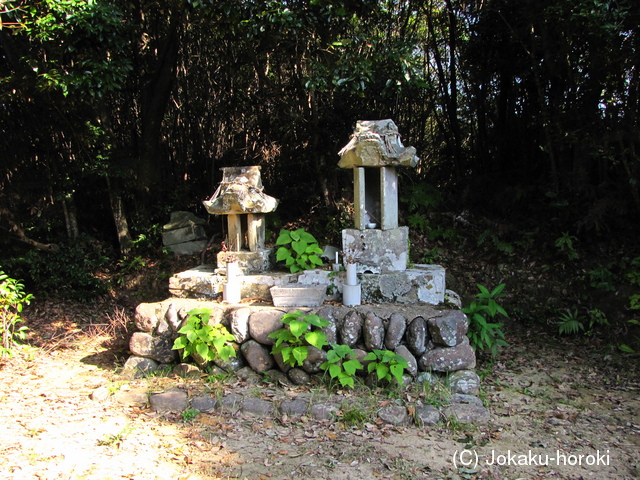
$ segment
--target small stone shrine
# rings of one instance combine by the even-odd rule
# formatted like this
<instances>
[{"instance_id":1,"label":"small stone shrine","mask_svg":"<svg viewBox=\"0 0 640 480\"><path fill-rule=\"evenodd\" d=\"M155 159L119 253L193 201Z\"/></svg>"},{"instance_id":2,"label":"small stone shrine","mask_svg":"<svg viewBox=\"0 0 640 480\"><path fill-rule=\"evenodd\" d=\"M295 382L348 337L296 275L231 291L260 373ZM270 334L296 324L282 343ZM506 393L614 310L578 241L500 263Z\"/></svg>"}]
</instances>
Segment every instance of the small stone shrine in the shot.
<instances>
[{"instance_id":1,"label":"small stone shrine","mask_svg":"<svg viewBox=\"0 0 640 480\"><path fill-rule=\"evenodd\" d=\"M415 167L418 161L415 148L403 146L396 124L391 119L373 121L359 120L350 141L339 153L340 157L339 167L353 169L354 185L354 229L345 229L342 233L343 250L346 262L355 262L357 272L361 275L363 301L393 301L401 303L423 302L437 304L444 301L445 275L444 269L437 265L415 265L413 269L407 270L409 259L409 227L400 227L398 221L398 182L397 167Z\"/></svg>"},{"instance_id":2,"label":"small stone shrine","mask_svg":"<svg viewBox=\"0 0 640 480\"><path fill-rule=\"evenodd\" d=\"M265 248L265 214L273 211L277 208L278 200L264 193L259 166L246 166L244 167L222 167L223 177L221 182L213 196L203 203L208 213L215 215L223 215L227 217L227 232L228 238L227 249L219 253L217 257L217 264L220 269L224 268L230 256L239 261L241 271L245 274L263 273L271 268L270 256L272 249Z\"/></svg>"}]
</instances>

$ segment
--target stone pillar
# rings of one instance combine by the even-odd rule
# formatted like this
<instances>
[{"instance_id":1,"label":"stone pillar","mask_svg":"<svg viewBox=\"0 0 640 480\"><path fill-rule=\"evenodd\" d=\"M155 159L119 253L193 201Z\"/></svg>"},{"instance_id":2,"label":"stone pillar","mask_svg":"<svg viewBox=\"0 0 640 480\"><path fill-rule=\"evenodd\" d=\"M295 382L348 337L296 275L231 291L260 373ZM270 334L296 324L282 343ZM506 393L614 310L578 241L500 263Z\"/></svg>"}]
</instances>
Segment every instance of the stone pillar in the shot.
<instances>
[{"instance_id":1,"label":"stone pillar","mask_svg":"<svg viewBox=\"0 0 640 480\"><path fill-rule=\"evenodd\" d=\"M254 252L264 249L265 239L265 228L264 215L260 214L247 214L247 234L249 251Z\"/></svg>"},{"instance_id":2,"label":"stone pillar","mask_svg":"<svg viewBox=\"0 0 640 480\"><path fill-rule=\"evenodd\" d=\"M365 201L366 195L365 186L365 171L363 167L353 167L354 177L354 217L355 228L362 230L366 228L366 224L367 222L365 212L366 212Z\"/></svg>"},{"instance_id":3,"label":"stone pillar","mask_svg":"<svg viewBox=\"0 0 640 480\"><path fill-rule=\"evenodd\" d=\"M380 168L381 211L380 228L383 230L388 230L398 228L398 177L395 167L384 166Z\"/></svg>"},{"instance_id":4,"label":"stone pillar","mask_svg":"<svg viewBox=\"0 0 640 480\"><path fill-rule=\"evenodd\" d=\"M240 251L242 247L243 242L242 227L241 223L242 223L240 215L232 214L227 215L228 233L228 249L231 251Z\"/></svg>"}]
</instances>

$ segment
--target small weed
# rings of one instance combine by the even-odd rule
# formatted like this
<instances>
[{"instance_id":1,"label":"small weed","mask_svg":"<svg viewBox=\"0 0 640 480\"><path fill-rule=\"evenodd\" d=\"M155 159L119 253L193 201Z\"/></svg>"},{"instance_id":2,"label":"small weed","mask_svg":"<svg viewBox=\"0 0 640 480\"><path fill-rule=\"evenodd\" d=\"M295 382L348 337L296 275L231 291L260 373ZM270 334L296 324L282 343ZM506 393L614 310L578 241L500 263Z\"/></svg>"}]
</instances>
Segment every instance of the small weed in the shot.
<instances>
[{"instance_id":1,"label":"small weed","mask_svg":"<svg viewBox=\"0 0 640 480\"><path fill-rule=\"evenodd\" d=\"M559 315L558 330L560 334L576 334L584 330L583 317L579 315L577 309L570 310L568 308L565 312Z\"/></svg>"},{"instance_id":2,"label":"small weed","mask_svg":"<svg viewBox=\"0 0 640 480\"><path fill-rule=\"evenodd\" d=\"M392 351L388 350L374 350L365 355L364 361L370 361L367 367L368 373L375 372L379 380L390 382L394 377L399 385L403 385L403 373L408 367L408 363L403 357Z\"/></svg>"},{"instance_id":3,"label":"small weed","mask_svg":"<svg viewBox=\"0 0 640 480\"><path fill-rule=\"evenodd\" d=\"M327 352L327 361L320 365L322 369L329 373L331 379L336 379L342 387L354 387L354 379L356 371L363 368L362 364L356 359L352 348L346 345L332 344L332 349Z\"/></svg>"},{"instance_id":4,"label":"small weed","mask_svg":"<svg viewBox=\"0 0 640 480\"><path fill-rule=\"evenodd\" d=\"M263 389L257 386L253 386L248 389L246 396L254 398L258 398L262 397L263 391Z\"/></svg>"},{"instance_id":5,"label":"small weed","mask_svg":"<svg viewBox=\"0 0 640 480\"><path fill-rule=\"evenodd\" d=\"M177 332L182 335L176 339L172 348L178 350L182 349L182 357L187 359L188 355L197 354L206 361L212 361L219 357L226 362L232 357L236 357L236 352L231 343L236 339L227 329L224 325L220 324L213 325L208 324L211 313L209 308L192 309L188 314L186 324Z\"/></svg>"},{"instance_id":6,"label":"small weed","mask_svg":"<svg viewBox=\"0 0 640 480\"><path fill-rule=\"evenodd\" d=\"M188 409L183 411L181 415L182 419L183 422L188 423L192 422L200 413L200 411L196 409Z\"/></svg>"},{"instance_id":7,"label":"small weed","mask_svg":"<svg viewBox=\"0 0 640 480\"><path fill-rule=\"evenodd\" d=\"M422 256L422 262L428 264L434 264L439 262L443 259L445 251L442 247L435 246L435 247L425 251Z\"/></svg>"},{"instance_id":8,"label":"small weed","mask_svg":"<svg viewBox=\"0 0 640 480\"><path fill-rule=\"evenodd\" d=\"M578 313L578 309L567 309L565 312L559 315L559 319L557 323L558 327L558 331L561 335L566 334L575 335L582 331L589 336L593 334L593 328L596 326L603 326L610 325L604 313L598 309L589 310L586 317Z\"/></svg>"},{"instance_id":9,"label":"small weed","mask_svg":"<svg viewBox=\"0 0 640 480\"><path fill-rule=\"evenodd\" d=\"M456 416L450 416L446 418L445 426L448 430L452 432L461 432L469 429L471 427L466 424L461 422ZM467 433L467 437L469 436Z\"/></svg>"},{"instance_id":10,"label":"small weed","mask_svg":"<svg viewBox=\"0 0 640 480\"><path fill-rule=\"evenodd\" d=\"M208 375L205 379L206 384L207 383L222 383L234 377L234 376L233 372L226 372L222 373L212 373Z\"/></svg>"},{"instance_id":11,"label":"small weed","mask_svg":"<svg viewBox=\"0 0 640 480\"><path fill-rule=\"evenodd\" d=\"M445 385L439 381L437 382L423 382L423 390L421 395L423 398L423 402L438 408L447 405L451 403L451 390Z\"/></svg>"},{"instance_id":12,"label":"small weed","mask_svg":"<svg viewBox=\"0 0 640 480\"><path fill-rule=\"evenodd\" d=\"M98 441L97 446L103 446L114 447L119 448L122 443L126 438L133 431L133 427L127 424L120 432L116 434L107 435L102 439Z\"/></svg>"},{"instance_id":13,"label":"small weed","mask_svg":"<svg viewBox=\"0 0 640 480\"><path fill-rule=\"evenodd\" d=\"M371 416L370 413L356 406L345 408L344 406L341 410L342 415L341 416L342 421L347 425L360 427L364 425L365 422L369 420Z\"/></svg>"},{"instance_id":14,"label":"small weed","mask_svg":"<svg viewBox=\"0 0 640 480\"><path fill-rule=\"evenodd\" d=\"M118 392L124 384L124 382L112 382L107 386L107 390L110 396L111 396Z\"/></svg>"},{"instance_id":15,"label":"small weed","mask_svg":"<svg viewBox=\"0 0 640 480\"><path fill-rule=\"evenodd\" d=\"M579 258L579 256L575 248L574 243L577 242L577 238L574 236L568 234L568 232L564 232L561 237L555 240L554 246L558 249L560 253L564 254L568 260L575 260Z\"/></svg>"},{"instance_id":16,"label":"small weed","mask_svg":"<svg viewBox=\"0 0 640 480\"><path fill-rule=\"evenodd\" d=\"M480 246L484 244L488 239L496 249L501 252L507 254L512 254L515 250L513 245L507 242L502 241L496 233L490 230L486 230L479 235L477 241L477 245Z\"/></svg>"},{"instance_id":17,"label":"small weed","mask_svg":"<svg viewBox=\"0 0 640 480\"><path fill-rule=\"evenodd\" d=\"M599 266L599 267L585 271L586 275L590 287L606 291L615 291L616 287L617 277L608 266Z\"/></svg>"}]
</instances>

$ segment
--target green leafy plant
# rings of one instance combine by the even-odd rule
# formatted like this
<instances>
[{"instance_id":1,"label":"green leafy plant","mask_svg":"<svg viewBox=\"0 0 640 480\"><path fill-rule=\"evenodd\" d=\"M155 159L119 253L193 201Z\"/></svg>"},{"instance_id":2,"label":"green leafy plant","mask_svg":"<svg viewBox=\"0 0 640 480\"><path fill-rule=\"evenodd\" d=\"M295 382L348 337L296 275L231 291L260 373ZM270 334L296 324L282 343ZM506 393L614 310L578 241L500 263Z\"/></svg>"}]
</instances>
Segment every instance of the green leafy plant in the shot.
<instances>
[{"instance_id":1,"label":"green leafy plant","mask_svg":"<svg viewBox=\"0 0 640 480\"><path fill-rule=\"evenodd\" d=\"M325 334L319 330L310 330L311 326L321 328L329 325L329 321L314 314L305 315L302 311L294 311L283 316L281 320L287 326L271 333L269 337L276 340L271 353L276 354L281 354L284 363L293 367L302 365L304 361L308 356L308 344L320 349L327 345L327 339Z\"/></svg>"},{"instance_id":2,"label":"green leafy plant","mask_svg":"<svg viewBox=\"0 0 640 480\"><path fill-rule=\"evenodd\" d=\"M172 349L183 349L182 354L183 358L187 358L191 354L196 353L206 361L213 361L218 355L224 362L229 361L230 357L236 357L236 352L232 344L234 337L223 324L217 324L211 327L208 323L211 314L211 310L207 308L192 309L189 313L185 325L177 331L182 335L175 340Z\"/></svg>"},{"instance_id":3,"label":"green leafy plant","mask_svg":"<svg viewBox=\"0 0 640 480\"><path fill-rule=\"evenodd\" d=\"M428 264L432 264L440 262L444 257L445 251L442 247L436 246L432 248L424 251L422 257L422 262Z\"/></svg>"},{"instance_id":4,"label":"green leafy plant","mask_svg":"<svg viewBox=\"0 0 640 480\"><path fill-rule=\"evenodd\" d=\"M430 237L433 231L430 227L429 217L432 211L441 204L442 198L437 188L427 183L423 182L405 187L401 200L407 204L407 208L410 213L407 218L407 223L412 230L421 233L428 233Z\"/></svg>"},{"instance_id":5,"label":"green leafy plant","mask_svg":"<svg viewBox=\"0 0 640 480\"><path fill-rule=\"evenodd\" d=\"M630 267L625 275L632 285L640 286L640 256L636 257L630 261ZM640 294L634 294L629 296L629 308L633 310L640 310Z\"/></svg>"},{"instance_id":6,"label":"green leafy plant","mask_svg":"<svg viewBox=\"0 0 640 480\"><path fill-rule=\"evenodd\" d=\"M627 344L622 344L618 346L619 350L625 353L628 353L632 354L636 353L634 349L630 346ZM640 320L633 318L627 321L631 324L634 325L640 325Z\"/></svg>"},{"instance_id":7,"label":"green leafy plant","mask_svg":"<svg viewBox=\"0 0 640 480\"><path fill-rule=\"evenodd\" d=\"M510 254L514 252L514 246L510 243L501 240L499 236L494 232L490 230L486 230L478 236L477 245L480 246L489 240L496 249L501 252L506 254Z\"/></svg>"},{"instance_id":8,"label":"green leafy plant","mask_svg":"<svg viewBox=\"0 0 640 480\"><path fill-rule=\"evenodd\" d=\"M356 359L353 349L346 345L332 344L330 349L327 353L327 361L323 363L320 367L328 373L332 379L337 379L341 386L346 387L354 387L354 378L357 370L363 368L362 364Z\"/></svg>"},{"instance_id":9,"label":"green leafy plant","mask_svg":"<svg viewBox=\"0 0 640 480\"><path fill-rule=\"evenodd\" d=\"M23 293L24 286L21 282L10 277L0 270L0 333L2 340L0 347L0 357L11 357L15 356L15 348L19 341L25 340L28 327L17 325L23 321L20 315L25 304L29 304L34 295Z\"/></svg>"},{"instance_id":10,"label":"green leafy plant","mask_svg":"<svg viewBox=\"0 0 640 480\"><path fill-rule=\"evenodd\" d=\"M190 408L183 411L181 415L183 422L187 423L192 421L200 414L200 410Z\"/></svg>"},{"instance_id":11,"label":"green leafy plant","mask_svg":"<svg viewBox=\"0 0 640 480\"><path fill-rule=\"evenodd\" d=\"M557 239L554 244L557 249L562 253L570 260L574 260L578 259L579 255L575 249L574 243L577 242L577 238L571 235L567 232L563 232L562 236Z\"/></svg>"},{"instance_id":12,"label":"green leafy plant","mask_svg":"<svg viewBox=\"0 0 640 480\"><path fill-rule=\"evenodd\" d=\"M489 350L494 358L499 348L508 345L504 338L504 332L502 331L503 323L497 323L493 321L500 314L508 319L508 314L501 305L499 305L496 299L504 296L505 283L499 285L491 291L482 285L478 284L477 286L480 291L476 296L475 300L467 307L461 309L469 317L469 323L468 336L472 347L476 350Z\"/></svg>"},{"instance_id":13,"label":"green leafy plant","mask_svg":"<svg viewBox=\"0 0 640 480\"><path fill-rule=\"evenodd\" d=\"M408 368L408 363L401 355L389 350L380 350L374 349L365 356L364 361L370 361L367 367L368 373L375 372L379 380L391 382L394 377L399 385L403 384L403 376L404 370Z\"/></svg>"},{"instance_id":14,"label":"green leafy plant","mask_svg":"<svg viewBox=\"0 0 640 480\"><path fill-rule=\"evenodd\" d=\"M565 312L559 315L559 319L557 323L559 334L576 334L582 331L587 335L592 335L594 326L601 326L610 325L604 313L598 309L590 309L586 318L578 313L577 309L567 309ZM588 326L584 327L586 323Z\"/></svg>"},{"instance_id":15,"label":"green leafy plant","mask_svg":"<svg viewBox=\"0 0 640 480\"><path fill-rule=\"evenodd\" d=\"M584 326L582 317L578 313L577 309L569 310L568 308L565 312L559 315L558 330L560 334L576 334L584 330Z\"/></svg>"},{"instance_id":16,"label":"green leafy plant","mask_svg":"<svg viewBox=\"0 0 640 480\"><path fill-rule=\"evenodd\" d=\"M585 272L588 279L589 285L591 287L607 291L614 291L616 288L616 283L617 279L616 276L608 266L599 266L596 268L590 269Z\"/></svg>"},{"instance_id":17,"label":"green leafy plant","mask_svg":"<svg viewBox=\"0 0 640 480\"><path fill-rule=\"evenodd\" d=\"M640 286L640 256L639 256L632 259L629 263L629 268L627 272L626 271L626 276L632 284Z\"/></svg>"},{"instance_id":18,"label":"green leafy plant","mask_svg":"<svg viewBox=\"0 0 640 480\"><path fill-rule=\"evenodd\" d=\"M354 426L363 426L365 422L369 421L371 419L372 413L361 407L357 405L342 405L340 412L340 417L344 424Z\"/></svg>"},{"instance_id":19,"label":"green leafy plant","mask_svg":"<svg viewBox=\"0 0 640 480\"><path fill-rule=\"evenodd\" d=\"M276 252L276 261L285 261L285 266L289 268L292 273L315 268L323 264L319 255L323 253L316 240L313 235L301 228L294 231L281 230L276 242L276 246L280 246Z\"/></svg>"},{"instance_id":20,"label":"green leafy plant","mask_svg":"<svg viewBox=\"0 0 640 480\"><path fill-rule=\"evenodd\" d=\"M12 260L12 268L20 272L21 277L41 296L53 293L69 298L81 301L87 301L108 291L108 283L102 279L98 273L107 267L110 260L104 246L82 236L76 244L61 244L59 250L48 252L47 256L35 250L31 250L23 256Z\"/></svg>"}]
</instances>

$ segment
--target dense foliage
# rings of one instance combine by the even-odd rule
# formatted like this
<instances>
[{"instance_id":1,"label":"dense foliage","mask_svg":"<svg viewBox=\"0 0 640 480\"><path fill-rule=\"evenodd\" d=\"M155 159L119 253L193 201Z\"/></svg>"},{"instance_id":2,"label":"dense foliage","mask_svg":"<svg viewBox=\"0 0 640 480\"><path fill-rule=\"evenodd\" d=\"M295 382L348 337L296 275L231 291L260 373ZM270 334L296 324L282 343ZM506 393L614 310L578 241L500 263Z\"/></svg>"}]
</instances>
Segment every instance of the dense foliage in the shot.
<instances>
[{"instance_id":1,"label":"dense foliage","mask_svg":"<svg viewBox=\"0 0 640 480\"><path fill-rule=\"evenodd\" d=\"M0 7L0 143L3 170L0 179L0 222L3 250L28 282L26 250L53 253L90 236L111 259L117 250L126 255L141 239L152 240L172 209L187 209L205 216L199 201L209 197L220 179L220 166L260 165L268 193L282 200L270 227L275 231L313 212L312 233L321 241L333 238L348 222L351 175L337 168L337 151L347 142L357 119L394 118L406 143L417 147L421 160L416 170L402 173L407 221L431 243L424 259L437 260L436 241L453 239L453 229L439 226L425 212L435 192L453 214L482 209L484 213L524 224L531 236L506 242L497 229L482 232L480 239L511 255L517 242L538 241L542 231L557 239L626 238L640 215L639 173L640 4L633 0L490 0L481 2L449 0L182 0L135 2L116 0L45 0L30 2L3 0Z\"/></svg>"}]
</instances>

